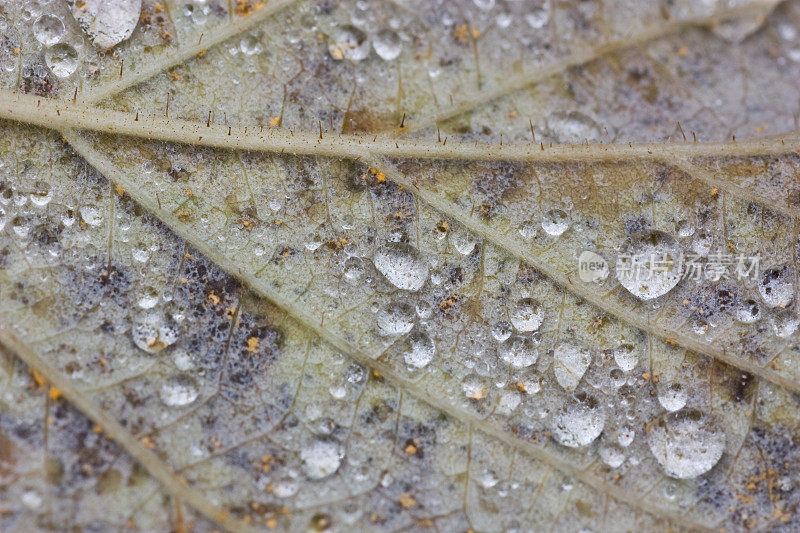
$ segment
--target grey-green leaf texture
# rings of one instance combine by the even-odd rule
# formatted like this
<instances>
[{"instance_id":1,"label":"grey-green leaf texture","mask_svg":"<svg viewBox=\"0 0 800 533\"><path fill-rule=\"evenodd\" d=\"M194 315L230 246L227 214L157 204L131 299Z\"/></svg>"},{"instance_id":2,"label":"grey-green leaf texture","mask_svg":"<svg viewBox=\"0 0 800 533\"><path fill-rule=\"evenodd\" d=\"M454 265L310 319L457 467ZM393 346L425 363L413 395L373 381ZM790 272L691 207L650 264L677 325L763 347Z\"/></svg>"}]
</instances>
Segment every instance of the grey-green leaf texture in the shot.
<instances>
[{"instance_id":1,"label":"grey-green leaf texture","mask_svg":"<svg viewBox=\"0 0 800 533\"><path fill-rule=\"evenodd\" d=\"M800 529L800 305L797 301L800 203L800 1L763 0L179 0L7 0L0 10L0 531L186 531L796 531ZM649 245L709 257L719 253L761 257L759 276L626 285L615 276L584 282L578 272L579 254L589 250L613 265L618 254Z\"/></svg>"}]
</instances>

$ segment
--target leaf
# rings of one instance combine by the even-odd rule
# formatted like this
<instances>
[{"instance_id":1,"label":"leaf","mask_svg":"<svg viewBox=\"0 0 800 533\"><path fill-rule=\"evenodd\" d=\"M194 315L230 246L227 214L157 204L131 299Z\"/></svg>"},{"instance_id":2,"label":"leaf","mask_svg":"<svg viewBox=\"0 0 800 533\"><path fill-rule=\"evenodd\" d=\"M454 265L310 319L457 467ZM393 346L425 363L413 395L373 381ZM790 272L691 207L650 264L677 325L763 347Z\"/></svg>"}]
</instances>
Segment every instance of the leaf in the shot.
<instances>
[{"instance_id":1,"label":"leaf","mask_svg":"<svg viewBox=\"0 0 800 533\"><path fill-rule=\"evenodd\" d=\"M793 528L796 518L798 376L795 286L797 135L792 121L798 5L763 2L716 10L693 4L637 5L592 2L519 7L509 3L349 5L301 3L165 6L144 2L139 31L108 54L98 54L84 41L75 76L56 80L21 6L5 6L5 52L19 48L0 95L3 165L0 342L5 347L0 425L3 529L119 528L168 529L308 529L581 530ZM656 299L637 299L611 275L601 284L581 281L577 256L587 250L610 263L645 236L685 249L761 256L765 278L696 283L687 278ZM69 23L60 45L87 40Z\"/></svg>"}]
</instances>

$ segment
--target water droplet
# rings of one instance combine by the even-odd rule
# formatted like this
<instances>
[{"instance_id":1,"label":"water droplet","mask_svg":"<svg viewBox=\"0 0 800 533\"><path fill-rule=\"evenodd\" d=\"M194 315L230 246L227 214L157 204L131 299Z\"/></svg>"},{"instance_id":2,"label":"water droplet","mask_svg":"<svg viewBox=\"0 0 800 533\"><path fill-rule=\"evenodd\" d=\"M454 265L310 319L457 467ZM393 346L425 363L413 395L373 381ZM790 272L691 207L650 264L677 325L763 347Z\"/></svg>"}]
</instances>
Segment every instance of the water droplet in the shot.
<instances>
[{"instance_id":1,"label":"water droplet","mask_svg":"<svg viewBox=\"0 0 800 533\"><path fill-rule=\"evenodd\" d=\"M479 9L489 11L495 6L496 0L473 0L474 3Z\"/></svg>"},{"instance_id":2,"label":"water droplet","mask_svg":"<svg viewBox=\"0 0 800 533\"><path fill-rule=\"evenodd\" d=\"M400 39L394 31L386 29L380 32L374 37L373 47L378 56L387 61L391 61L400 55L402 48Z\"/></svg>"},{"instance_id":3,"label":"water droplet","mask_svg":"<svg viewBox=\"0 0 800 533\"><path fill-rule=\"evenodd\" d=\"M788 338L797 330L800 323L800 319L794 310L787 309L778 309L772 317L772 323L773 329L776 335L781 338Z\"/></svg>"},{"instance_id":4,"label":"water droplet","mask_svg":"<svg viewBox=\"0 0 800 533\"><path fill-rule=\"evenodd\" d=\"M29 196L32 204L41 207L45 206L52 200L52 192L49 184L45 181L41 180L37 180L34 184L33 190Z\"/></svg>"},{"instance_id":5,"label":"water droplet","mask_svg":"<svg viewBox=\"0 0 800 533\"><path fill-rule=\"evenodd\" d=\"M647 230L632 236L630 242L619 257L619 261L616 267L616 276L622 286L639 299L646 300L652 299L666 294L674 288L681 279L683 271L683 251L679 243L671 236L663 232L652 230Z\"/></svg>"},{"instance_id":6,"label":"water droplet","mask_svg":"<svg viewBox=\"0 0 800 533\"><path fill-rule=\"evenodd\" d=\"M240 42L239 47L242 53L246 55L253 55L260 52L262 50L261 45L258 39L255 36L249 35L242 38Z\"/></svg>"},{"instance_id":7,"label":"water droplet","mask_svg":"<svg viewBox=\"0 0 800 533\"><path fill-rule=\"evenodd\" d=\"M525 368L534 364L538 358L538 351L535 341L530 337L519 335L515 335L498 347L498 354L502 361L515 368Z\"/></svg>"},{"instance_id":8,"label":"water droplet","mask_svg":"<svg viewBox=\"0 0 800 533\"><path fill-rule=\"evenodd\" d=\"M579 393L555 414L552 421L552 433L554 438L558 443L568 447L578 447L585 446L591 443L602 433L605 422L605 414L597 401L594 397Z\"/></svg>"},{"instance_id":9,"label":"water droplet","mask_svg":"<svg viewBox=\"0 0 800 533\"><path fill-rule=\"evenodd\" d=\"M360 384L365 382L367 375L366 369L362 366L354 363L349 366L345 374L346 380L350 383L356 385Z\"/></svg>"},{"instance_id":10,"label":"water droplet","mask_svg":"<svg viewBox=\"0 0 800 533\"><path fill-rule=\"evenodd\" d=\"M364 271L363 260L357 257L349 257L344 264L344 276L346 280L350 282L354 282L358 280L362 275Z\"/></svg>"},{"instance_id":11,"label":"water droplet","mask_svg":"<svg viewBox=\"0 0 800 533\"><path fill-rule=\"evenodd\" d=\"M178 337L178 328L175 323L158 312L150 312L137 317L131 331L134 343L141 349L149 353L157 353L175 342Z\"/></svg>"},{"instance_id":12,"label":"water droplet","mask_svg":"<svg viewBox=\"0 0 800 533\"><path fill-rule=\"evenodd\" d=\"M44 14L37 19L33 25L33 32L36 39L45 46L50 46L56 44L61 38L65 31L65 27L63 21L55 15L49 14Z\"/></svg>"},{"instance_id":13,"label":"water droplet","mask_svg":"<svg viewBox=\"0 0 800 533\"><path fill-rule=\"evenodd\" d=\"M678 235L681 237L688 237L693 235L695 231L695 227L689 220L683 220L678 223Z\"/></svg>"},{"instance_id":14,"label":"water droplet","mask_svg":"<svg viewBox=\"0 0 800 533\"><path fill-rule=\"evenodd\" d=\"M550 18L551 4L550 0L540 0L537 2L533 2L527 6L527 12L525 16L526 22L534 29L539 29L545 26L548 22Z\"/></svg>"},{"instance_id":15,"label":"water droplet","mask_svg":"<svg viewBox=\"0 0 800 533\"><path fill-rule=\"evenodd\" d=\"M677 411L681 409L686 405L687 399L687 394L683 387L678 383L672 383L665 387L665 384L661 384L658 389L658 399L663 408L669 411Z\"/></svg>"},{"instance_id":16,"label":"water droplet","mask_svg":"<svg viewBox=\"0 0 800 533\"><path fill-rule=\"evenodd\" d=\"M519 393L515 391L504 391L501 396L497 406L497 411L502 414L510 414L521 404L521 397Z\"/></svg>"},{"instance_id":17,"label":"water droplet","mask_svg":"<svg viewBox=\"0 0 800 533\"><path fill-rule=\"evenodd\" d=\"M338 443L327 440L315 440L302 449L300 455L305 473L312 479L322 479L329 476L334 473L339 469L344 454Z\"/></svg>"},{"instance_id":18,"label":"water droplet","mask_svg":"<svg viewBox=\"0 0 800 533\"><path fill-rule=\"evenodd\" d=\"M628 427L623 427L618 431L617 441L621 447L625 448L629 446L633 441L635 437L635 432L632 428Z\"/></svg>"},{"instance_id":19,"label":"water droplet","mask_svg":"<svg viewBox=\"0 0 800 533\"><path fill-rule=\"evenodd\" d=\"M512 327L510 323L506 321L502 320L496 323L492 328L492 335L494 339L501 343L505 342L511 335L512 331Z\"/></svg>"},{"instance_id":20,"label":"water droplet","mask_svg":"<svg viewBox=\"0 0 800 533\"><path fill-rule=\"evenodd\" d=\"M586 371L589 367L591 363L592 357L590 350L586 346L572 342L565 342L556 347L554 354L554 372L558 383L566 390L573 390L577 387Z\"/></svg>"},{"instance_id":21,"label":"water droplet","mask_svg":"<svg viewBox=\"0 0 800 533\"><path fill-rule=\"evenodd\" d=\"M408 333L414 325L415 311L411 306L405 303L392 301L377 314L377 325L378 333L383 336L387 336L402 335Z\"/></svg>"},{"instance_id":22,"label":"water droplet","mask_svg":"<svg viewBox=\"0 0 800 533\"><path fill-rule=\"evenodd\" d=\"M160 398L165 405L172 406L184 406L193 403L197 398L199 393L195 379L189 375L185 374L180 374L170 378L162 385L160 393Z\"/></svg>"},{"instance_id":23,"label":"water droplet","mask_svg":"<svg viewBox=\"0 0 800 533\"><path fill-rule=\"evenodd\" d=\"M45 53L45 61L48 67L57 78L65 78L74 73L78 65L78 54L71 45L63 44L57 44L47 49Z\"/></svg>"},{"instance_id":24,"label":"water droplet","mask_svg":"<svg viewBox=\"0 0 800 533\"><path fill-rule=\"evenodd\" d=\"M291 476L285 476L272 483L272 493L279 498L287 498L295 495L299 489L299 482Z\"/></svg>"},{"instance_id":25,"label":"water droplet","mask_svg":"<svg viewBox=\"0 0 800 533\"><path fill-rule=\"evenodd\" d=\"M347 59L353 61L360 61L368 56L370 44L365 33L355 27L347 25L334 30L329 40L328 49L331 56L334 60L340 60Z\"/></svg>"},{"instance_id":26,"label":"water droplet","mask_svg":"<svg viewBox=\"0 0 800 533\"><path fill-rule=\"evenodd\" d=\"M160 300L160 296L157 290L153 287L149 287L145 289L144 293L141 297L137 302L140 308L145 309L150 309L156 306Z\"/></svg>"},{"instance_id":27,"label":"water droplet","mask_svg":"<svg viewBox=\"0 0 800 533\"><path fill-rule=\"evenodd\" d=\"M638 355L633 344L621 344L618 348L614 350L613 355L616 363L624 372L628 372L634 369L638 362Z\"/></svg>"},{"instance_id":28,"label":"water droplet","mask_svg":"<svg viewBox=\"0 0 800 533\"><path fill-rule=\"evenodd\" d=\"M407 244L399 243L390 243L376 250L373 258L373 262L376 268L391 284L400 289L414 292L419 290L426 282L429 272L429 267L419 251Z\"/></svg>"},{"instance_id":29,"label":"water droplet","mask_svg":"<svg viewBox=\"0 0 800 533\"><path fill-rule=\"evenodd\" d=\"M541 224L544 231L551 236L559 236L565 232L569 227L569 217L563 210L557 209L552 209L546 213Z\"/></svg>"},{"instance_id":30,"label":"water droplet","mask_svg":"<svg viewBox=\"0 0 800 533\"><path fill-rule=\"evenodd\" d=\"M449 233L451 241L454 247L460 254L465 256L470 254L475 248L477 244L477 240L473 237L469 231L459 228Z\"/></svg>"},{"instance_id":31,"label":"water droplet","mask_svg":"<svg viewBox=\"0 0 800 533\"><path fill-rule=\"evenodd\" d=\"M435 343L428 334L420 330L416 330L410 334L408 341L408 347L404 353L404 358L407 365L414 368L423 368L429 364L435 355Z\"/></svg>"},{"instance_id":32,"label":"water droplet","mask_svg":"<svg viewBox=\"0 0 800 533\"><path fill-rule=\"evenodd\" d=\"M519 332L526 333L532 332L538 330L544 319L544 307L536 300L532 298L524 298L517 301L511 314L510 319L512 324Z\"/></svg>"},{"instance_id":33,"label":"water droplet","mask_svg":"<svg viewBox=\"0 0 800 533\"><path fill-rule=\"evenodd\" d=\"M21 499L22 503L31 510L35 510L42 506L43 501L42 497L36 492L31 490L32 491L27 491L22 494Z\"/></svg>"},{"instance_id":34,"label":"water droplet","mask_svg":"<svg viewBox=\"0 0 800 533\"><path fill-rule=\"evenodd\" d=\"M79 211L82 219L87 225L95 227L101 225L103 221L103 217L101 211L97 208L93 206L82 206Z\"/></svg>"},{"instance_id":35,"label":"water droplet","mask_svg":"<svg viewBox=\"0 0 800 533\"><path fill-rule=\"evenodd\" d=\"M478 400L484 398L488 394L480 377L474 374L471 374L462 381L462 390L467 398Z\"/></svg>"},{"instance_id":36,"label":"water droplet","mask_svg":"<svg viewBox=\"0 0 800 533\"><path fill-rule=\"evenodd\" d=\"M790 267L784 265L783 267L771 268L763 272L759 278L758 289L764 302L770 307L785 307L792 301L794 292L793 283L793 273Z\"/></svg>"},{"instance_id":37,"label":"water droplet","mask_svg":"<svg viewBox=\"0 0 800 533\"><path fill-rule=\"evenodd\" d=\"M599 450L599 454L602 461L611 468L617 468L623 464L625 459L625 456L617 446L605 446Z\"/></svg>"},{"instance_id":38,"label":"water droplet","mask_svg":"<svg viewBox=\"0 0 800 533\"><path fill-rule=\"evenodd\" d=\"M139 20L143 0L67 0L73 15L83 30L89 37L93 44L101 49L108 49L131 36Z\"/></svg>"},{"instance_id":39,"label":"water droplet","mask_svg":"<svg viewBox=\"0 0 800 533\"><path fill-rule=\"evenodd\" d=\"M694 478L709 471L721 458L725 448L725 435L712 419L695 410L669 413L655 419L646 425L647 442L652 454L668 475L681 479Z\"/></svg>"},{"instance_id":40,"label":"water droplet","mask_svg":"<svg viewBox=\"0 0 800 533\"><path fill-rule=\"evenodd\" d=\"M736 310L735 316L738 321L747 324L756 322L761 317L761 311L758 304L755 300L749 299L742 302L740 306Z\"/></svg>"}]
</instances>

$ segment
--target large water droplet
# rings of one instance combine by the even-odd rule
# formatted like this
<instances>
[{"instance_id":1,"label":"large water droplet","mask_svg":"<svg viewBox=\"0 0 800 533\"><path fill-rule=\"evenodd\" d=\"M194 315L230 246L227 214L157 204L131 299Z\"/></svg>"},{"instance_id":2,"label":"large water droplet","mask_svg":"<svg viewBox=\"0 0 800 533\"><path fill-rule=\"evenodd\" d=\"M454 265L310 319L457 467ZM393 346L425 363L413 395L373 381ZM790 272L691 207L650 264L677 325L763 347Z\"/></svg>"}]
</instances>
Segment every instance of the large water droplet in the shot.
<instances>
[{"instance_id":1,"label":"large water droplet","mask_svg":"<svg viewBox=\"0 0 800 533\"><path fill-rule=\"evenodd\" d=\"M534 364L538 358L538 350L535 343L531 337L519 335L515 335L498 347L498 354L505 363L515 368L525 368Z\"/></svg>"},{"instance_id":2,"label":"large water droplet","mask_svg":"<svg viewBox=\"0 0 800 533\"><path fill-rule=\"evenodd\" d=\"M108 49L131 36L139 21L142 4L142 0L67 0L73 15L83 30L89 37L94 45L102 49Z\"/></svg>"},{"instance_id":3,"label":"large water droplet","mask_svg":"<svg viewBox=\"0 0 800 533\"><path fill-rule=\"evenodd\" d=\"M683 251L679 243L671 236L663 232L654 230L647 230L632 236L630 242L623 251L616 266L616 276L622 286L635 296L643 300L653 299L666 294L676 286L682 277L683 269Z\"/></svg>"},{"instance_id":4,"label":"large water droplet","mask_svg":"<svg viewBox=\"0 0 800 533\"><path fill-rule=\"evenodd\" d=\"M402 48L400 39L394 31L390 30L383 30L376 35L373 43L373 47L378 56L387 61L391 61L400 55Z\"/></svg>"},{"instance_id":5,"label":"large water droplet","mask_svg":"<svg viewBox=\"0 0 800 533\"><path fill-rule=\"evenodd\" d=\"M682 479L694 478L709 471L721 458L725 448L725 435L712 419L694 410L666 414L655 419L646 425L647 443L656 460L670 476Z\"/></svg>"},{"instance_id":6,"label":"large water droplet","mask_svg":"<svg viewBox=\"0 0 800 533\"><path fill-rule=\"evenodd\" d=\"M577 387L586 371L591 364L592 356L588 347L574 342L565 342L556 347L554 354L554 371L557 382L566 390L573 390Z\"/></svg>"},{"instance_id":7,"label":"large water droplet","mask_svg":"<svg viewBox=\"0 0 800 533\"><path fill-rule=\"evenodd\" d=\"M160 397L163 403L169 406L184 406L190 404L196 400L199 394L196 382L192 377L186 374L180 374L170 378L161 386Z\"/></svg>"},{"instance_id":8,"label":"large water droplet","mask_svg":"<svg viewBox=\"0 0 800 533\"><path fill-rule=\"evenodd\" d=\"M605 415L599 403L594 397L579 393L554 415L552 421L552 433L555 440L562 445L570 447L579 447L588 445L592 442L602 433L605 422Z\"/></svg>"},{"instance_id":9,"label":"large water droplet","mask_svg":"<svg viewBox=\"0 0 800 533\"><path fill-rule=\"evenodd\" d=\"M59 18L52 14L44 14L37 19L33 25L33 32L35 37L38 41L46 46L50 46L56 44L61 38L65 31L65 27L63 21Z\"/></svg>"},{"instance_id":10,"label":"large water droplet","mask_svg":"<svg viewBox=\"0 0 800 533\"><path fill-rule=\"evenodd\" d=\"M408 346L404 354L404 358L407 365L414 368L423 368L429 364L435 355L435 343L427 333L421 330L416 330L409 335L408 342Z\"/></svg>"},{"instance_id":11,"label":"large water droplet","mask_svg":"<svg viewBox=\"0 0 800 533\"><path fill-rule=\"evenodd\" d=\"M78 65L78 54L71 45L63 44L57 44L47 49L45 53L45 61L48 67L56 77L63 78L67 77L74 73Z\"/></svg>"},{"instance_id":12,"label":"large water droplet","mask_svg":"<svg viewBox=\"0 0 800 533\"><path fill-rule=\"evenodd\" d=\"M536 300L532 298L523 298L516 303L511 313L510 318L512 324L519 332L526 333L532 332L538 330L544 319L544 307Z\"/></svg>"},{"instance_id":13,"label":"large water droplet","mask_svg":"<svg viewBox=\"0 0 800 533\"><path fill-rule=\"evenodd\" d=\"M758 289L764 302L770 307L786 307L792 300L794 296L793 279L793 272L791 268L787 266L771 268L763 272L759 278Z\"/></svg>"},{"instance_id":14,"label":"large water droplet","mask_svg":"<svg viewBox=\"0 0 800 533\"><path fill-rule=\"evenodd\" d=\"M419 251L407 244L391 243L377 249L373 257L373 262L377 270L393 285L401 290L417 291L425 284L429 273L429 267Z\"/></svg>"},{"instance_id":15,"label":"large water droplet","mask_svg":"<svg viewBox=\"0 0 800 533\"><path fill-rule=\"evenodd\" d=\"M335 29L330 37L328 45L328 49L331 56L334 60L340 60L347 59L353 61L360 61L367 57L369 52L370 44L365 33L350 25Z\"/></svg>"},{"instance_id":16,"label":"large water droplet","mask_svg":"<svg viewBox=\"0 0 800 533\"><path fill-rule=\"evenodd\" d=\"M312 479L321 479L331 475L338 470L344 453L338 443L327 440L315 440L302 449L300 455L305 473Z\"/></svg>"},{"instance_id":17,"label":"large water droplet","mask_svg":"<svg viewBox=\"0 0 800 533\"><path fill-rule=\"evenodd\" d=\"M401 335L409 332L414 325L415 311L410 305L400 302L391 302L378 313L377 318L377 325L378 333L383 336L388 336Z\"/></svg>"}]
</instances>

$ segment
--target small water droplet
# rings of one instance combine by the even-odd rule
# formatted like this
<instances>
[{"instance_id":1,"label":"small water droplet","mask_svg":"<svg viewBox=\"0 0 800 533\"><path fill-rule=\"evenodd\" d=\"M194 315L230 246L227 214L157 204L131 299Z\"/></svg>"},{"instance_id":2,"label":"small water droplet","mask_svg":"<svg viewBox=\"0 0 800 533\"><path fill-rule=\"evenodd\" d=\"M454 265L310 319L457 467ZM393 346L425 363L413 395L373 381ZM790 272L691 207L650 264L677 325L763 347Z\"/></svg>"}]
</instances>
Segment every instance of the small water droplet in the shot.
<instances>
[{"instance_id":1,"label":"small water droplet","mask_svg":"<svg viewBox=\"0 0 800 533\"><path fill-rule=\"evenodd\" d=\"M242 53L246 55L253 55L260 52L262 49L261 44L255 36L249 35L242 38L240 42L239 47Z\"/></svg>"},{"instance_id":2,"label":"small water droplet","mask_svg":"<svg viewBox=\"0 0 800 533\"><path fill-rule=\"evenodd\" d=\"M605 446L600 449L599 454L602 461L611 468L617 468L623 464L625 460L625 456L619 448L613 445L611 446Z\"/></svg>"},{"instance_id":3,"label":"small water droplet","mask_svg":"<svg viewBox=\"0 0 800 533\"><path fill-rule=\"evenodd\" d=\"M749 299L742 302L740 306L736 310L735 316L738 321L742 323L748 324L756 322L761 317L761 311L758 304L755 300Z\"/></svg>"},{"instance_id":4,"label":"small water droplet","mask_svg":"<svg viewBox=\"0 0 800 533\"><path fill-rule=\"evenodd\" d=\"M328 46L329 53L334 60L340 60L347 59L351 61L360 61L367 57L369 53L370 44L365 33L357 28L348 25L335 29L329 39Z\"/></svg>"},{"instance_id":5,"label":"small water droplet","mask_svg":"<svg viewBox=\"0 0 800 533\"><path fill-rule=\"evenodd\" d=\"M779 309L774 312L772 319L773 330L778 337L783 338L787 338L794 334L800 324L800 319L794 310L788 309Z\"/></svg>"},{"instance_id":6,"label":"small water droplet","mask_svg":"<svg viewBox=\"0 0 800 533\"><path fill-rule=\"evenodd\" d=\"M465 256L470 254L475 248L477 244L477 240L473 237L469 231L459 228L449 233L450 239L454 247L460 254Z\"/></svg>"},{"instance_id":7,"label":"small water droplet","mask_svg":"<svg viewBox=\"0 0 800 533\"><path fill-rule=\"evenodd\" d=\"M511 336L512 330L511 324L506 321L502 320L496 323L492 328L492 337L500 343L504 342Z\"/></svg>"},{"instance_id":8,"label":"small water droplet","mask_svg":"<svg viewBox=\"0 0 800 533\"><path fill-rule=\"evenodd\" d=\"M82 206L79 211L82 219L87 225L95 227L102 225L103 219L102 212L97 208L93 206Z\"/></svg>"},{"instance_id":9,"label":"small water droplet","mask_svg":"<svg viewBox=\"0 0 800 533\"><path fill-rule=\"evenodd\" d=\"M303 463L303 469L309 478L317 480L325 478L336 472L339 468L344 454L339 444L335 442L327 440L315 440L301 450L300 456Z\"/></svg>"},{"instance_id":10,"label":"small water droplet","mask_svg":"<svg viewBox=\"0 0 800 533\"><path fill-rule=\"evenodd\" d=\"M390 61L399 56L402 50L402 47L400 39L394 31L386 29L380 32L374 37L373 47L378 56L386 61Z\"/></svg>"},{"instance_id":11,"label":"small water droplet","mask_svg":"<svg viewBox=\"0 0 800 533\"><path fill-rule=\"evenodd\" d=\"M771 268L763 272L759 278L758 289L764 302L770 307L786 307L794 298L793 273L791 268L787 266L782 267Z\"/></svg>"},{"instance_id":12,"label":"small water droplet","mask_svg":"<svg viewBox=\"0 0 800 533\"><path fill-rule=\"evenodd\" d=\"M517 301L511 313L510 318L512 324L520 333L529 333L538 330L544 319L544 307L536 300L532 298L524 298Z\"/></svg>"},{"instance_id":13,"label":"small water droplet","mask_svg":"<svg viewBox=\"0 0 800 533\"><path fill-rule=\"evenodd\" d=\"M498 354L501 360L507 364L515 368L525 368L534 364L538 358L538 350L534 341L531 337L519 335L515 335L498 347Z\"/></svg>"},{"instance_id":14,"label":"small water droplet","mask_svg":"<svg viewBox=\"0 0 800 533\"><path fill-rule=\"evenodd\" d=\"M535 29L539 29L545 26L550 19L551 4L550 0L539 0L527 6L527 12L524 18L531 28Z\"/></svg>"},{"instance_id":15,"label":"small water droplet","mask_svg":"<svg viewBox=\"0 0 800 533\"><path fill-rule=\"evenodd\" d=\"M178 327L173 321L165 317L162 313L156 311L152 311L137 317L131 331L134 343L141 349L149 353L157 353L174 343L178 337Z\"/></svg>"},{"instance_id":16,"label":"small water droplet","mask_svg":"<svg viewBox=\"0 0 800 533\"><path fill-rule=\"evenodd\" d=\"M634 369L638 362L638 355L633 344L626 344L622 344L614 350L613 355L616 363L624 372L628 372Z\"/></svg>"},{"instance_id":17,"label":"small water droplet","mask_svg":"<svg viewBox=\"0 0 800 533\"><path fill-rule=\"evenodd\" d=\"M404 353L404 360L409 367L418 368L423 368L429 364L435 355L435 343L427 333L421 330L416 330L410 334L408 341L408 346Z\"/></svg>"},{"instance_id":18,"label":"small water droplet","mask_svg":"<svg viewBox=\"0 0 800 533\"><path fill-rule=\"evenodd\" d=\"M551 236L559 236L565 232L569 227L569 217L563 210L557 209L550 209L545 215L541 224L544 231Z\"/></svg>"},{"instance_id":19,"label":"small water droplet","mask_svg":"<svg viewBox=\"0 0 800 533\"><path fill-rule=\"evenodd\" d=\"M172 406L184 406L193 403L197 398L199 393L195 379L187 374L180 374L170 378L162 385L160 393L160 398L165 405Z\"/></svg>"},{"instance_id":20,"label":"small water droplet","mask_svg":"<svg viewBox=\"0 0 800 533\"><path fill-rule=\"evenodd\" d=\"M377 325L378 333L383 336L389 336L402 335L411 331L414 324L415 314L415 310L409 305L405 303L393 301L378 312L377 319Z\"/></svg>"},{"instance_id":21,"label":"small water droplet","mask_svg":"<svg viewBox=\"0 0 800 533\"><path fill-rule=\"evenodd\" d=\"M295 495L299 489L299 482L291 476L285 476L272 483L272 494L280 498L287 498Z\"/></svg>"}]
</instances>

